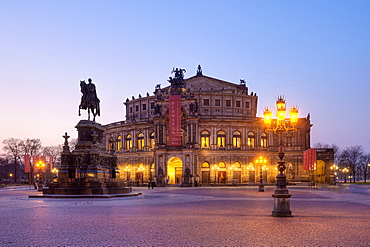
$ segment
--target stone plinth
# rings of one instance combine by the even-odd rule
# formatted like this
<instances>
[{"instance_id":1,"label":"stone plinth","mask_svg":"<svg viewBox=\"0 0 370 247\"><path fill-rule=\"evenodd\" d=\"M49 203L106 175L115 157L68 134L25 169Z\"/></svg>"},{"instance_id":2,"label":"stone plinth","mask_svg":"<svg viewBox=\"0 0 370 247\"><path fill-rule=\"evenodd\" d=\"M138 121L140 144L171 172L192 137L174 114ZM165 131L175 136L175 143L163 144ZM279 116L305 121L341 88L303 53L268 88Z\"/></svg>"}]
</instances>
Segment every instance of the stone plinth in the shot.
<instances>
[{"instance_id":1,"label":"stone plinth","mask_svg":"<svg viewBox=\"0 0 370 247\"><path fill-rule=\"evenodd\" d=\"M112 180L106 180L88 179L90 178L84 179L78 179L72 178L74 179L59 179L58 182L48 184L48 188L43 190L43 194L46 195L52 194L55 195L99 195L120 194L124 194L133 192L131 187L125 187L124 182L119 182Z\"/></svg>"},{"instance_id":2,"label":"stone plinth","mask_svg":"<svg viewBox=\"0 0 370 247\"><path fill-rule=\"evenodd\" d=\"M78 133L78 140L73 151L71 152L67 142L68 137L67 134L63 137L66 139L63 147L63 151L61 155L61 166L58 173L58 178L53 183L49 183L43 191L43 195L97 195L126 194L132 192L132 188L125 186L124 182L116 180L117 158L115 154L106 152L105 147L102 142L103 134L105 130L100 124L86 120L81 120L76 126Z\"/></svg>"},{"instance_id":3,"label":"stone plinth","mask_svg":"<svg viewBox=\"0 0 370 247\"><path fill-rule=\"evenodd\" d=\"M277 181L278 187L274 190L274 194L272 196L274 199L274 203L273 207L272 216L277 217L288 217L292 216L292 213L290 209L290 199L291 195L286 187L286 175L281 172L276 176L278 183Z\"/></svg>"}]
</instances>

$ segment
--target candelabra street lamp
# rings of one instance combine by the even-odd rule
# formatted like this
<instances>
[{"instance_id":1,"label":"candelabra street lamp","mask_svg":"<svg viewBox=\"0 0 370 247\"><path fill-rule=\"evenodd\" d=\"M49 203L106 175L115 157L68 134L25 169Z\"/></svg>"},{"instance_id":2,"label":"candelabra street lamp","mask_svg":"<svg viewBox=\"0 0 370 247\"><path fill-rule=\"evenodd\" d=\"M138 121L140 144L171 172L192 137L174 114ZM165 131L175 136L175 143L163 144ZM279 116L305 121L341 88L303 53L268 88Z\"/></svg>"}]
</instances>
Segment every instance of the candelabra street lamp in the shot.
<instances>
[{"instance_id":1,"label":"candelabra street lamp","mask_svg":"<svg viewBox=\"0 0 370 247\"><path fill-rule=\"evenodd\" d=\"M349 169L348 168L344 168L343 170L342 168L342 172L343 172L345 176L344 177L344 183L348 182L347 181L347 174L349 171Z\"/></svg>"},{"instance_id":2,"label":"candelabra street lamp","mask_svg":"<svg viewBox=\"0 0 370 247\"><path fill-rule=\"evenodd\" d=\"M267 161L264 157L260 156L255 162L258 164L261 164L260 173L260 178L259 183L258 192L264 192L263 174L263 171L268 169L266 165Z\"/></svg>"},{"instance_id":3,"label":"candelabra street lamp","mask_svg":"<svg viewBox=\"0 0 370 247\"><path fill-rule=\"evenodd\" d=\"M137 182L139 183L140 181L142 185L143 184L143 180L144 172L145 168L141 166L138 168L138 180L142 180Z\"/></svg>"},{"instance_id":4,"label":"candelabra street lamp","mask_svg":"<svg viewBox=\"0 0 370 247\"><path fill-rule=\"evenodd\" d=\"M36 169L37 168L40 175L40 179L42 180L43 179L42 176L42 170L45 169L46 165L43 160L39 160L35 165L36 165Z\"/></svg>"},{"instance_id":5,"label":"candelabra street lamp","mask_svg":"<svg viewBox=\"0 0 370 247\"><path fill-rule=\"evenodd\" d=\"M216 184L216 178L217 172L219 169L218 165L214 165L212 168L213 171L214 169L214 184Z\"/></svg>"},{"instance_id":6,"label":"candelabra street lamp","mask_svg":"<svg viewBox=\"0 0 370 247\"><path fill-rule=\"evenodd\" d=\"M330 169L333 170L334 179L333 180L333 185L336 185L336 178L337 174L336 170L340 169L339 168L337 165L333 164L334 165L330 166Z\"/></svg>"},{"instance_id":7,"label":"candelabra street lamp","mask_svg":"<svg viewBox=\"0 0 370 247\"><path fill-rule=\"evenodd\" d=\"M124 170L126 174L124 175L126 175L126 179L128 186L129 186L130 181L129 183L130 177L130 167L128 166L127 165L124 169Z\"/></svg>"},{"instance_id":8,"label":"candelabra street lamp","mask_svg":"<svg viewBox=\"0 0 370 247\"><path fill-rule=\"evenodd\" d=\"M58 174L59 170L57 168L53 168L51 172L52 172L54 181L58 181L56 179L58 178Z\"/></svg>"},{"instance_id":9,"label":"candelabra street lamp","mask_svg":"<svg viewBox=\"0 0 370 247\"><path fill-rule=\"evenodd\" d=\"M265 108L264 113L264 122L267 127L265 131L273 131L274 133L278 132L279 138L278 155L279 159L277 168L280 173L276 176L277 180L277 186L272 196L274 199L274 205L272 213L272 216L277 217L285 217L292 216L292 213L290 209L290 199L291 195L286 187L287 183L286 176L284 172L286 169L284 158L285 154L284 155L283 134L285 132L291 131L293 132L297 130L295 127L298 121L298 111L297 107L293 106L290 111L290 118L286 119L286 106L284 97L279 96L276 102L277 111L276 115L276 119L272 119L272 112L269 108Z\"/></svg>"}]
</instances>

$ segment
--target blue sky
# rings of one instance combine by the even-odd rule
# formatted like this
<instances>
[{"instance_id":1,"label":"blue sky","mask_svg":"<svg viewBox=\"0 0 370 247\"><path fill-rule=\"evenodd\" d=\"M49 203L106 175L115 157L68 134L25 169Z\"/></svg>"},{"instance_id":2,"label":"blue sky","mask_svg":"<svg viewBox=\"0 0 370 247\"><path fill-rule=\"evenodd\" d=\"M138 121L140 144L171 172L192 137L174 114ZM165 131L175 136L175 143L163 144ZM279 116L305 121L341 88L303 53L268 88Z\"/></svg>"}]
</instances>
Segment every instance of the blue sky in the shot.
<instances>
[{"instance_id":1,"label":"blue sky","mask_svg":"<svg viewBox=\"0 0 370 247\"><path fill-rule=\"evenodd\" d=\"M236 83L245 78L250 91L256 92L259 97L258 116L262 116L264 106L274 106L277 95L286 95L288 105L298 105L301 118L311 114L312 127L311 144L319 142L338 145L342 148L360 144L370 153L369 111L370 73L370 1L364 1L219 1L215 0L183 1L84 1L0 0L0 59L0 109L1 116L0 141L7 138L40 138L44 146L64 143L62 136L66 130L74 139L77 135L74 127L79 120L86 117L86 111L82 112L82 118L77 115L80 96L79 81L92 76L101 102L101 117L96 120L103 124L124 120L125 112L123 103L127 97L152 94L156 84L168 85L167 79L174 66L187 69L186 77L195 76L197 65L201 64L205 75Z\"/></svg>"}]
</instances>

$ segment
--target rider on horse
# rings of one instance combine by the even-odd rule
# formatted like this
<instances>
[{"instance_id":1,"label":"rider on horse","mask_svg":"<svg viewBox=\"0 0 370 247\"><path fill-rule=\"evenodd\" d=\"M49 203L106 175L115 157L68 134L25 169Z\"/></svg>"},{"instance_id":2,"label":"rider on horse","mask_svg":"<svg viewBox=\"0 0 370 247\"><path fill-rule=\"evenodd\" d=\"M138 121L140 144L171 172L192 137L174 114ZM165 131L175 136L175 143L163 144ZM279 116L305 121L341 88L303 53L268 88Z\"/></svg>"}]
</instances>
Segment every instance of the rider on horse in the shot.
<instances>
[{"instance_id":1,"label":"rider on horse","mask_svg":"<svg viewBox=\"0 0 370 247\"><path fill-rule=\"evenodd\" d=\"M82 94L81 102L79 106L79 116L81 115L80 110L81 109L87 110L88 112L88 120L90 120L90 110L94 116L93 120L95 123L95 119L96 115L100 116L100 101L97 96L96 89L95 85L92 83L92 79L90 77L88 80L89 84L86 84L84 80L80 82L81 91L83 95Z\"/></svg>"}]
</instances>

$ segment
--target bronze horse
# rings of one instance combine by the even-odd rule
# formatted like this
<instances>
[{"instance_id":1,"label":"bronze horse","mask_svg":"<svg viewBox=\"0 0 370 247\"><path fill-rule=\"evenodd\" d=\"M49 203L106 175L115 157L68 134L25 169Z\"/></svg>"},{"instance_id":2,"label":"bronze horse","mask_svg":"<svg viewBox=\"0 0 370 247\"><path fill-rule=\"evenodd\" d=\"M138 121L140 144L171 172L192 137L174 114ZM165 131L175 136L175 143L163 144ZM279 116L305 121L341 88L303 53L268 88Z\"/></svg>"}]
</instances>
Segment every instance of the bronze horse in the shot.
<instances>
[{"instance_id":1,"label":"bronze horse","mask_svg":"<svg viewBox=\"0 0 370 247\"><path fill-rule=\"evenodd\" d=\"M95 118L97 115L100 116L100 101L97 96L95 85L92 83L92 79L90 78L88 79L89 83L87 84L86 85L85 80L81 81L80 80L80 84L82 95L81 102L79 106L79 116L81 116L80 110L82 109L88 111L88 120L90 120L90 110L93 115L93 120L95 123Z\"/></svg>"}]
</instances>

